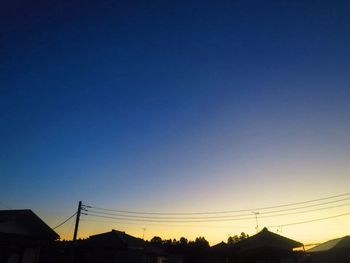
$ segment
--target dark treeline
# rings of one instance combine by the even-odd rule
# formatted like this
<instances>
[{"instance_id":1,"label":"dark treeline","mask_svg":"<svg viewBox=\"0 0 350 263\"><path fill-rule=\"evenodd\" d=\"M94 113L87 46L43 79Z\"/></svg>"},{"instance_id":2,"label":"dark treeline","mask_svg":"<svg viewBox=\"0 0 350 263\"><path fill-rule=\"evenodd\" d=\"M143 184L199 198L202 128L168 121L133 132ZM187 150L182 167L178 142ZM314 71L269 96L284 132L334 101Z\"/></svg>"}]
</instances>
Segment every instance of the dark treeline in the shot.
<instances>
[{"instance_id":1,"label":"dark treeline","mask_svg":"<svg viewBox=\"0 0 350 263\"><path fill-rule=\"evenodd\" d=\"M184 262L204 262L204 259L208 257L212 251L210 250L210 246L208 241L202 236L195 238L195 240L189 240L183 236L179 240L173 239L163 239L159 236L155 236L148 242L151 244L158 247L163 249L167 252L171 254L180 254L184 256ZM250 236L243 232L239 235L229 236L227 240L227 244L233 244Z\"/></svg>"},{"instance_id":2,"label":"dark treeline","mask_svg":"<svg viewBox=\"0 0 350 263\"><path fill-rule=\"evenodd\" d=\"M228 245L229 244L233 244L238 242L249 237L249 235L248 235L243 232L242 231L240 235L229 236L227 240Z\"/></svg>"},{"instance_id":3,"label":"dark treeline","mask_svg":"<svg viewBox=\"0 0 350 263\"><path fill-rule=\"evenodd\" d=\"M209 246L209 242L204 238L206 237L197 237L194 241L190 241L186 238L182 236L179 240L173 239L164 239L164 241L161 237L157 236L154 236L150 241L151 244L159 246L165 248L193 248L191 249L208 248ZM227 240L228 245L229 244L233 244L242 240L250 236L248 235L243 232L239 235L229 236Z\"/></svg>"},{"instance_id":4,"label":"dark treeline","mask_svg":"<svg viewBox=\"0 0 350 263\"><path fill-rule=\"evenodd\" d=\"M188 240L187 238L183 237L182 236L179 240L173 239L162 239L162 238L158 236L154 236L149 242L153 245L157 246L169 251L170 250L174 252L174 251L183 252L198 251L205 250L209 248L209 242L203 237L202 236L198 237L194 240ZM229 236L227 239L227 244L233 244L250 236L243 232L239 235Z\"/></svg>"},{"instance_id":5,"label":"dark treeline","mask_svg":"<svg viewBox=\"0 0 350 263\"><path fill-rule=\"evenodd\" d=\"M186 238L182 236L179 240L173 239L167 239L163 240L158 236L154 236L150 241L151 244L167 249L195 249L204 249L209 248L209 242L203 237L197 237L194 241L190 241Z\"/></svg>"},{"instance_id":6,"label":"dark treeline","mask_svg":"<svg viewBox=\"0 0 350 263\"><path fill-rule=\"evenodd\" d=\"M163 239L159 236L155 236L144 244L148 244L152 247L158 248L167 253L169 258L172 255L179 255L182 259L182 263L195 262L212 262L208 259L215 253L220 253L224 252L219 247L224 243L218 243L219 250L215 250L215 246L210 247L209 242L202 236L197 237L193 240L190 240L185 237L181 237L179 240L173 239ZM61 258L61 262L69 262L72 256L71 254L73 242L65 240L56 241L54 247L47 247L42 250L43 254L49 253L53 254L53 250L57 254L56 258ZM79 262L87 262L84 258L84 245L90 239L78 239L77 241L76 254L77 252L76 259ZM226 241L226 244L233 244L250 236L243 232L239 235L229 236ZM57 253L58 250L64 252L63 254ZM51 251L46 251L48 249Z\"/></svg>"}]
</instances>

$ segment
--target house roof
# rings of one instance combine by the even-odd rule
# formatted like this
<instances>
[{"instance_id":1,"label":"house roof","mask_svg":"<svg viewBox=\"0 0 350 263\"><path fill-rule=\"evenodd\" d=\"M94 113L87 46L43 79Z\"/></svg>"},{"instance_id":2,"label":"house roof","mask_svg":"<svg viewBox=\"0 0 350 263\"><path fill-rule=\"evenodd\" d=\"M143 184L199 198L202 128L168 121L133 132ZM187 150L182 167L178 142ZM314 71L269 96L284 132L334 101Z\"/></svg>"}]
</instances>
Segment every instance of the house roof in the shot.
<instances>
[{"instance_id":1,"label":"house roof","mask_svg":"<svg viewBox=\"0 0 350 263\"><path fill-rule=\"evenodd\" d=\"M95 235L90 236L86 243L95 246L115 248L122 249L131 249L142 250L148 253L155 254L164 254L164 251L153 246L142 239L129 235L124 232L112 229L112 231Z\"/></svg>"},{"instance_id":2,"label":"house roof","mask_svg":"<svg viewBox=\"0 0 350 263\"><path fill-rule=\"evenodd\" d=\"M30 209L25 209L21 210L0 210L0 235L11 235L31 237L40 239L49 240L54 240L59 239L59 235L53 230L40 218Z\"/></svg>"},{"instance_id":3,"label":"house roof","mask_svg":"<svg viewBox=\"0 0 350 263\"><path fill-rule=\"evenodd\" d=\"M214 252L223 252L227 251L227 250L229 246L228 244L223 241L221 242L216 244L210 247L210 249Z\"/></svg>"},{"instance_id":4,"label":"house roof","mask_svg":"<svg viewBox=\"0 0 350 263\"><path fill-rule=\"evenodd\" d=\"M339 249L349 249L350 247L350 236L344 236L344 237L331 240L328 241L314 247L306 251L313 253L314 252L321 252Z\"/></svg>"},{"instance_id":5,"label":"house roof","mask_svg":"<svg viewBox=\"0 0 350 263\"><path fill-rule=\"evenodd\" d=\"M255 235L252 236L240 241L233 245L235 247L241 251L242 251L259 248L265 248L267 247L280 249L287 250L291 250L296 247L300 247L304 244L301 243L285 237L274 233L267 230L269 229L265 228L264 229Z\"/></svg>"},{"instance_id":6,"label":"house roof","mask_svg":"<svg viewBox=\"0 0 350 263\"><path fill-rule=\"evenodd\" d=\"M140 249L144 248L145 244L145 241L139 238L137 238L127 234L124 232L116 230L113 229L112 231L104 233L93 235L88 239L95 243L97 243L103 245L132 248L136 249Z\"/></svg>"},{"instance_id":7,"label":"house roof","mask_svg":"<svg viewBox=\"0 0 350 263\"><path fill-rule=\"evenodd\" d=\"M216 244L211 247L211 248L218 249L223 248L227 246L227 242L226 244L224 241L220 241L222 242Z\"/></svg>"}]
</instances>

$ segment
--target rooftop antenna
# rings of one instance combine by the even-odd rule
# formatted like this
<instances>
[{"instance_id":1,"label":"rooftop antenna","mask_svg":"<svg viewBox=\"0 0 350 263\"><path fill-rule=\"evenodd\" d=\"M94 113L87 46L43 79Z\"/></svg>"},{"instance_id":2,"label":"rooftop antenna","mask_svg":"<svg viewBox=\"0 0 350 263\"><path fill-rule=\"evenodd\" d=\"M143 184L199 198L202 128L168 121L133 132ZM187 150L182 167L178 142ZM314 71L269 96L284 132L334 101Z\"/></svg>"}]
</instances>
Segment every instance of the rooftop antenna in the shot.
<instances>
[{"instance_id":1,"label":"rooftop antenna","mask_svg":"<svg viewBox=\"0 0 350 263\"><path fill-rule=\"evenodd\" d=\"M142 239L144 239L144 235L145 235L146 228L145 227L141 229L143 229L143 234Z\"/></svg>"},{"instance_id":2,"label":"rooftop antenna","mask_svg":"<svg viewBox=\"0 0 350 263\"><path fill-rule=\"evenodd\" d=\"M252 212L255 216L256 224L256 228L255 226L256 229L257 234L259 230L258 221L258 215L261 213L253 211Z\"/></svg>"}]
</instances>

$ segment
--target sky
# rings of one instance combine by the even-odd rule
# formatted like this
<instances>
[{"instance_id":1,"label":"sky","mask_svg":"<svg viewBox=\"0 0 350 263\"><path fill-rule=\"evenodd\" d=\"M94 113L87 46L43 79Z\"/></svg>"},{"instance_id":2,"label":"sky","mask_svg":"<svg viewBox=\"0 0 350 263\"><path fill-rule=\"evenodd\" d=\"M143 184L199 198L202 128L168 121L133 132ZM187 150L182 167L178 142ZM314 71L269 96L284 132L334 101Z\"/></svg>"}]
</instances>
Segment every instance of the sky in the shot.
<instances>
[{"instance_id":1,"label":"sky","mask_svg":"<svg viewBox=\"0 0 350 263\"><path fill-rule=\"evenodd\" d=\"M190 213L250 209L305 201L349 192L350 180L350 59L350 5L348 1L80 1L40 1L31 2L18 0L3 3L0 12L0 209L31 209L53 228L76 211L79 200L88 205L119 210L168 213ZM156 236L171 238L205 236L212 245L242 232L255 234L256 220L201 223L156 223L95 218L83 214L78 236L85 237L115 228L146 239ZM322 221L270 229L302 242L319 242L350 234L349 215ZM286 224L350 212L350 206L345 206L301 214L258 219L259 227ZM71 238L74 219L57 229L62 238Z\"/></svg>"}]
</instances>

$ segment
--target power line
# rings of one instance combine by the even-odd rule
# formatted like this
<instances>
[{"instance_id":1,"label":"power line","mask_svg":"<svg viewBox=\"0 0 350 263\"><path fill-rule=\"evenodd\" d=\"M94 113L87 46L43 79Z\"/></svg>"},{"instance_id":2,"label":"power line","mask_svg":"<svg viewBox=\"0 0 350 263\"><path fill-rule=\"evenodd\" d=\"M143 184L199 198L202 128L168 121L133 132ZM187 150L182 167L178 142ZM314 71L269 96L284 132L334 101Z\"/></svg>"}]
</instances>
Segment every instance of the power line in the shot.
<instances>
[{"instance_id":1,"label":"power line","mask_svg":"<svg viewBox=\"0 0 350 263\"><path fill-rule=\"evenodd\" d=\"M86 205L84 207L89 208L96 209L94 210L108 211L120 213L130 214L149 215L198 215L203 214L201 215L210 214L223 214L232 213L245 212L258 211L271 209L276 208L286 207L299 205L316 202L326 200L332 199L344 196L349 196L350 194L350 193L343 193L345 194L341 194L322 198L315 199L299 202L285 204L273 206L270 206L254 208L238 210L222 211L198 212L180 212L176 213L154 212L143 212L124 210L120 210L103 208L94 206Z\"/></svg>"},{"instance_id":2,"label":"power line","mask_svg":"<svg viewBox=\"0 0 350 263\"><path fill-rule=\"evenodd\" d=\"M67 228L65 238L68 240L70 240L71 234L73 230L74 225L74 221L73 219L70 223L69 227Z\"/></svg>"},{"instance_id":3,"label":"power line","mask_svg":"<svg viewBox=\"0 0 350 263\"><path fill-rule=\"evenodd\" d=\"M268 226L268 228L279 227L283 227L295 225L310 223L325 220L341 217L345 216L350 215L350 211L349 213L345 213L332 216L319 218L308 220L284 224L272 225ZM134 220L127 220L129 221L137 221L144 222L157 223L155 222L162 223L180 223L182 222L180 221L170 221L166 220L160 221L144 220L132 219ZM116 219L120 221L126 220L128 219L123 218L109 217L110 216L91 215L90 213L90 216L104 218L112 219ZM184 223L198 223L198 221L186 221L182 221ZM224 221L228 221L226 220L217 220L215 221L199 221L200 222L211 222ZM96 220L83 220L86 221L91 221L100 222ZM110 222L112 223L114 221L100 221L102 222ZM89 215L89 214L83 213L81 214ZM253 219L255 218L250 218Z\"/></svg>"},{"instance_id":4,"label":"power line","mask_svg":"<svg viewBox=\"0 0 350 263\"><path fill-rule=\"evenodd\" d=\"M118 221L118 222L129 223L133 222L146 223L152 223L156 224L163 223L208 223L237 221L248 220L254 220L255 217L251 215L252 209L247 209L227 211L188 213L171 213L149 212L141 212L110 209L86 205L82 205L83 215L90 217L111 219L111 223ZM341 207L349 206L350 203L339 203L341 202L350 200L350 197L339 199L341 197L349 196L350 193L345 193L327 197L292 203L262 207L256 209L260 214L259 218L265 218L278 217L288 215L292 215L317 211ZM285 224L280 224L268 227L281 227L307 223L349 215L350 213L344 213L344 214L308 220ZM251 214L219 215L222 214L227 213L247 212L248 210ZM188 217L191 215L209 215L200 217L201 216ZM284 208L282 209L275 209L271 211L274 208ZM337 205L329 206L331 204L335 204ZM146 216L148 215L156 215L154 216ZM166 217L166 215L174 215L170 216ZM183 214L183 218L179 216Z\"/></svg>"},{"instance_id":5,"label":"power line","mask_svg":"<svg viewBox=\"0 0 350 263\"><path fill-rule=\"evenodd\" d=\"M309 220L297 222L293 223L283 224L268 226L271 227L283 227L288 226L301 224L313 222L324 220L340 217L348 215L350 215L350 211L349 213L340 214L333 216L326 217L320 218Z\"/></svg>"},{"instance_id":6,"label":"power line","mask_svg":"<svg viewBox=\"0 0 350 263\"><path fill-rule=\"evenodd\" d=\"M189 217L170 217L148 216L141 216L126 214L128 215L105 212L96 211L88 209L87 211L91 213L119 217L127 219L135 219L133 218L142 219L167 220L189 220L222 219L226 218L227 219L239 219L243 220L252 218L251 214L223 216ZM347 204L343 204L312 209L301 211L278 214L279 212L288 211L305 208L314 207L310 205L298 208L280 210L276 211L272 211L261 213L260 214L259 218L265 218L296 214L305 213L329 209L347 206L349 207L350 203L345 203ZM334 201L332 202L327 202L322 204L318 204L317 206L326 204L335 203ZM341 201L345 200L349 200L349 198L341 200ZM273 214L269 215L265 216L265 214Z\"/></svg>"},{"instance_id":7,"label":"power line","mask_svg":"<svg viewBox=\"0 0 350 263\"><path fill-rule=\"evenodd\" d=\"M187 221L185 222L192 222L187 220L203 220L205 223L204 219L221 219L221 217L180 217L182 218L176 217L156 217L140 216L126 215L109 213L101 212L99 212L88 210L89 214L85 214L88 215L101 215L114 216L118 218L128 219L131 220L135 219L146 220L157 222L161 222L158 220L170 220L173 222L177 222L179 219L180 223L182 219ZM251 217L239 217L236 219L248 219ZM228 221L233 218L236 218L234 217L229 217ZM228 217L224 217L222 218L226 218ZM217 220L213 220L211 221L215 221Z\"/></svg>"},{"instance_id":8,"label":"power line","mask_svg":"<svg viewBox=\"0 0 350 263\"><path fill-rule=\"evenodd\" d=\"M348 206L350 205L350 203L346 203L346 204L337 205L328 207L324 207L315 209L308 210L296 212L286 213L274 215L268 216L260 216L260 218L267 218L280 216L291 215L299 214L304 213L313 212L317 211L330 209L335 208L341 207Z\"/></svg>"},{"instance_id":9,"label":"power line","mask_svg":"<svg viewBox=\"0 0 350 263\"><path fill-rule=\"evenodd\" d=\"M231 221L248 220L253 219L257 219L253 216L239 217L211 217L183 218L161 217L134 216L126 215L119 215L108 213L103 212L87 211L90 213L84 213L84 215L89 215L99 217L110 218L114 218L120 220L140 221L151 222L182 222L180 223L189 222L212 222ZM348 204L344 204L333 206L319 208L296 212L285 213L272 215L263 216L259 216L259 218L265 218L278 217L282 216L313 212L323 210L341 207L350 205L350 203L346 203Z\"/></svg>"},{"instance_id":10,"label":"power line","mask_svg":"<svg viewBox=\"0 0 350 263\"><path fill-rule=\"evenodd\" d=\"M88 215L96 217L100 217L105 218L121 220L137 221L146 222L154 222L161 223L159 222L178 223L190 223L194 222L198 223L203 222L213 222L234 221L247 220L256 219L256 217L251 215L244 217L232 217L228 218L212 217L207 218L203 217L191 218L183 218L161 217L153 217L141 216L119 215L102 212L88 211L88 213L84 213L84 215ZM345 204L325 207L296 212L285 213L272 215L263 216L259 216L259 218L265 218L278 217L282 216L313 212L323 210L341 207L350 205L350 202ZM283 225L278 225L281 226Z\"/></svg>"},{"instance_id":11,"label":"power line","mask_svg":"<svg viewBox=\"0 0 350 263\"><path fill-rule=\"evenodd\" d=\"M325 202L324 202L316 204L309 205L298 207L290 208L286 209L278 210L271 211L261 212L261 214L269 214L273 213L289 211L302 209L307 208L318 206L320 206L328 204L336 203L344 201L350 200L350 198L345 198L343 199L336 200Z\"/></svg>"},{"instance_id":12,"label":"power line","mask_svg":"<svg viewBox=\"0 0 350 263\"><path fill-rule=\"evenodd\" d=\"M229 221L243 220L252 219L252 218L244 218L234 219L236 218L230 219L226 219L206 220L154 220L150 219L132 218L125 218L121 217L109 216L104 215L96 214L90 212L88 213L82 213L83 215L87 215L89 216L105 218L112 219L122 220L131 221L150 222L155 222L160 223L164 222L169 223L190 223L210 222Z\"/></svg>"},{"instance_id":13,"label":"power line","mask_svg":"<svg viewBox=\"0 0 350 263\"><path fill-rule=\"evenodd\" d=\"M74 214L69 217L61 223L51 229L55 229L58 228L64 224L72 218L78 213L76 211Z\"/></svg>"},{"instance_id":14,"label":"power line","mask_svg":"<svg viewBox=\"0 0 350 263\"><path fill-rule=\"evenodd\" d=\"M152 227L152 226L171 227L189 227L194 228L192 227L209 228L218 228L227 229L228 227L232 228L247 229L252 227L247 225L245 226L239 226L235 225L225 226L215 224L215 225L209 224L205 225L193 224L166 224L154 222L136 222L128 221L108 220L87 219L82 218L81 221L86 222L104 223L102 224L110 223L114 224L118 223L142 226L146 225Z\"/></svg>"}]
</instances>

